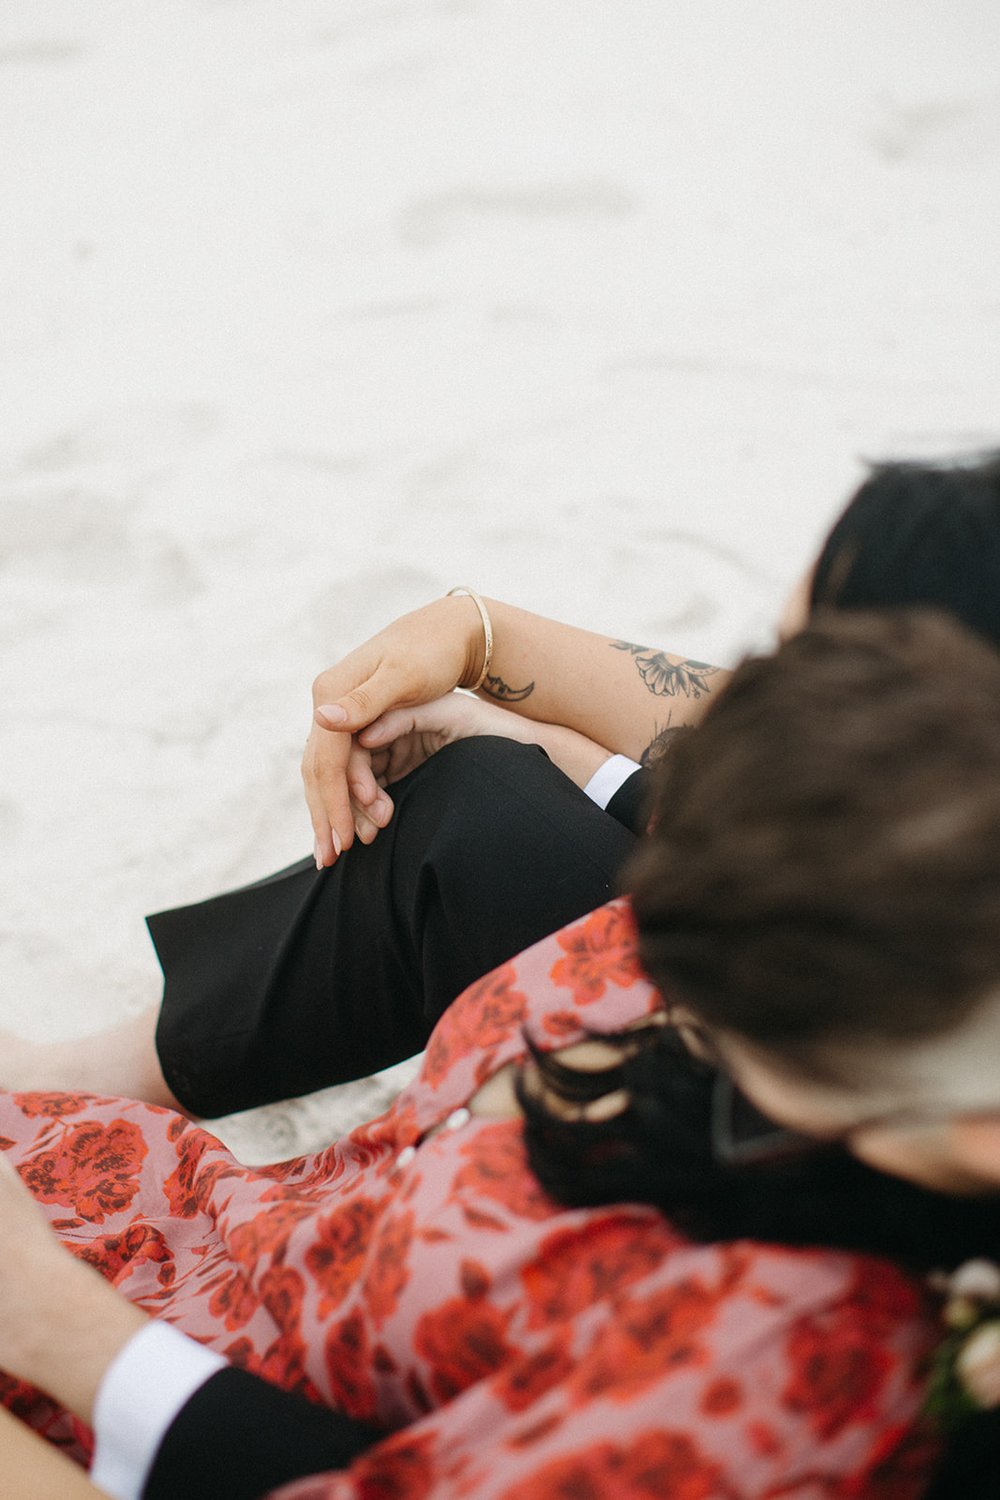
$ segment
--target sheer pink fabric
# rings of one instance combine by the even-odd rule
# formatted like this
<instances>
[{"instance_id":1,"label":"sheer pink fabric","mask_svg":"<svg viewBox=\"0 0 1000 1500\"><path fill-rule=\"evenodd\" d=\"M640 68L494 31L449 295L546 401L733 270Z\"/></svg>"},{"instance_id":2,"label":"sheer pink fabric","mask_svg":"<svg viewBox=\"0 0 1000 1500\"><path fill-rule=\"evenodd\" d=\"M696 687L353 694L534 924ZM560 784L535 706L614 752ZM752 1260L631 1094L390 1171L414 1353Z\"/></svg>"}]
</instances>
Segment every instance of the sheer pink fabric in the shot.
<instances>
[{"instance_id":1,"label":"sheer pink fabric","mask_svg":"<svg viewBox=\"0 0 1000 1500\"><path fill-rule=\"evenodd\" d=\"M857 1256L740 1244L701 1248L684 1241L657 1211L634 1204L571 1212L549 1201L528 1170L519 1122L462 1117L430 1137L502 1063L522 1055L522 1025L544 1046L577 1039L581 1020L598 1028L623 1026L656 1006L657 996L639 972L628 905L617 901L546 940L472 986L440 1021L419 1077L384 1116L320 1153L263 1170L245 1168L210 1134L171 1113L125 1100L42 1094L0 1096L0 1141L70 1249L96 1264L132 1301L276 1384L384 1425L391 1434L348 1470L285 1486L281 1500L459 1500L528 1500L564 1496L832 1500L916 1500L927 1454L916 1428L921 1363L934 1339L933 1319L916 1285L887 1263ZM89 1436L30 1388L9 1379L2 1383L5 1402L82 1456Z\"/></svg>"}]
</instances>

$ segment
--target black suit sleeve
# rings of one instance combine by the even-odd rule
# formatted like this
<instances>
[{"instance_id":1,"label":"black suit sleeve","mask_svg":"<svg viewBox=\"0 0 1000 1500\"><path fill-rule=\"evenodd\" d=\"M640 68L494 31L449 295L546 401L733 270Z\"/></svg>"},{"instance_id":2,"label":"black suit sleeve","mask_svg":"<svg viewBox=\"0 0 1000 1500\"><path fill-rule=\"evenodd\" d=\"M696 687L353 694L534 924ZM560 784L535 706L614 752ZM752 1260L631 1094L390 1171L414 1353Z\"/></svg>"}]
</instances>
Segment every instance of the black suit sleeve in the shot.
<instances>
[{"instance_id":1,"label":"black suit sleeve","mask_svg":"<svg viewBox=\"0 0 1000 1500\"><path fill-rule=\"evenodd\" d=\"M228 1366L210 1378L187 1401L168 1430L158 1450L143 1491L143 1500L255 1500L295 1478L342 1468L385 1435L373 1427L289 1393L243 1371Z\"/></svg>"},{"instance_id":2,"label":"black suit sleeve","mask_svg":"<svg viewBox=\"0 0 1000 1500\"><path fill-rule=\"evenodd\" d=\"M648 769L640 768L624 781L607 804L606 811L638 837L646 833L651 807L651 777Z\"/></svg>"}]
</instances>

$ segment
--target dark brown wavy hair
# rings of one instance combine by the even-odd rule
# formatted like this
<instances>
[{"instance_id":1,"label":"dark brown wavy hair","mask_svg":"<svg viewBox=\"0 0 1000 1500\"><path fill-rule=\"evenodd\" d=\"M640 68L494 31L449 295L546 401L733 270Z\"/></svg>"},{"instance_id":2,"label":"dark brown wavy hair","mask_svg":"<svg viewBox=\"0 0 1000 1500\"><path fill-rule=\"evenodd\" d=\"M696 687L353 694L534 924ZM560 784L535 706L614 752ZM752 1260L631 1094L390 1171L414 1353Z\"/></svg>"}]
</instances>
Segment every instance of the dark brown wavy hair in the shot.
<instances>
[{"instance_id":1,"label":"dark brown wavy hair","mask_svg":"<svg viewBox=\"0 0 1000 1500\"><path fill-rule=\"evenodd\" d=\"M836 1079L838 1043L895 1043L946 1034L996 991L1000 973L1000 654L938 611L825 612L772 656L745 660L695 731L677 741L660 774L653 834L641 845L628 874L644 964L654 983L678 991L704 1021L778 1050L806 1074Z\"/></svg>"}]
</instances>

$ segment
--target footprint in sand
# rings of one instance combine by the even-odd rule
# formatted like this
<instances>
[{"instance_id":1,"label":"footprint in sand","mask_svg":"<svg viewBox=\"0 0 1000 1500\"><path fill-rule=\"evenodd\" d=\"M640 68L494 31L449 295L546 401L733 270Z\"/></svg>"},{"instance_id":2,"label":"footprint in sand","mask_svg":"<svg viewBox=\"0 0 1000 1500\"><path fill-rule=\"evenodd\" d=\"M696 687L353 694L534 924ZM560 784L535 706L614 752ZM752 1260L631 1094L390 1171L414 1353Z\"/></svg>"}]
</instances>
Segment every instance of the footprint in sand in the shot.
<instances>
[{"instance_id":1,"label":"footprint in sand","mask_svg":"<svg viewBox=\"0 0 1000 1500\"><path fill-rule=\"evenodd\" d=\"M43 66L73 62L85 54L87 48L77 40L53 39L28 42L0 47L0 67L33 66Z\"/></svg>"},{"instance_id":2,"label":"footprint in sand","mask_svg":"<svg viewBox=\"0 0 1000 1500\"><path fill-rule=\"evenodd\" d=\"M95 584L110 585L138 582L147 597L159 603L179 603L201 589L201 577L193 560L171 536L136 531L127 507L83 490L70 487L38 493L15 494L0 499L0 571L92 589Z\"/></svg>"},{"instance_id":3,"label":"footprint in sand","mask_svg":"<svg viewBox=\"0 0 1000 1500\"><path fill-rule=\"evenodd\" d=\"M432 247L491 220L525 223L558 220L598 220L621 219L636 212L639 204L615 182L593 180L556 183L546 186L491 190L471 187L415 199L402 210L396 230L403 244L416 247Z\"/></svg>"},{"instance_id":4,"label":"footprint in sand","mask_svg":"<svg viewBox=\"0 0 1000 1500\"><path fill-rule=\"evenodd\" d=\"M907 104L887 103L883 106L882 118L869 133L869 143L877 154L890 162L904 163L916 159L939 162L943 166L985 159L994 160L1000 144L1000 96L980 99L928 100Z\"/></svg>"},{"instance_id":5,"label":"footprint in sand","mask_svg":"<svg viewBox=\"0 0 1000 1500\"><path fill-rule=\"evenodd\" d=\"M168 404L132 405L117 410L96 413L77 428L57 432L15 456L0 457L0 475L21 479L47 474L64 473L114 461L127 460L131 470L151 463L160 464L177 458L182 451L205 438L217 428L221 419L219 410L209 403L183 402Z\"/></svg>"}]
</instances>

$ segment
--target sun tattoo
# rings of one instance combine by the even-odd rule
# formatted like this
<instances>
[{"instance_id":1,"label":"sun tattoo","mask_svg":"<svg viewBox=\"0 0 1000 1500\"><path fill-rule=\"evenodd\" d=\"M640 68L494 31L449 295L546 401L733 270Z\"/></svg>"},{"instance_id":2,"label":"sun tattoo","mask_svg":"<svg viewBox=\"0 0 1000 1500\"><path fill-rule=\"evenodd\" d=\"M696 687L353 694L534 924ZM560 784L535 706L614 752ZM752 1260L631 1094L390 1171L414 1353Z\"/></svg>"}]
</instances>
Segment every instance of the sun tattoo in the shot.
<instances>
[{"instance_id":1,"label":"sun tattoo","mask_svg":"<svg viewBox=\"0 0 1000 1500\"><path fill-rule=\"evenodd\" d=\"M611 642L612 648L632 654L640 676L650 692L657 696L668 697L683 696L698 699L712 691L708 679L718 672L720 668L691 658L673 662L665 652L624 641Z\"/></svg>"}]
</instances>

